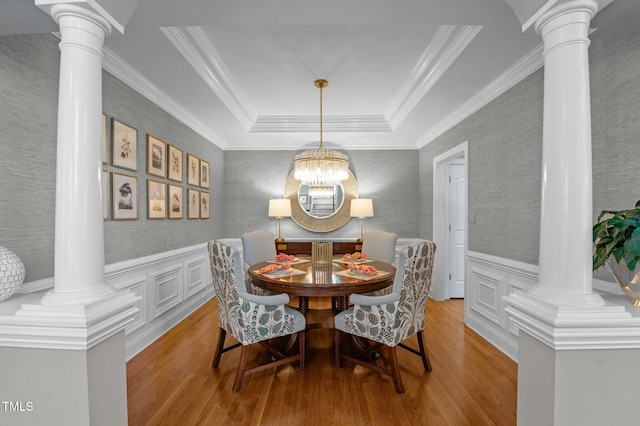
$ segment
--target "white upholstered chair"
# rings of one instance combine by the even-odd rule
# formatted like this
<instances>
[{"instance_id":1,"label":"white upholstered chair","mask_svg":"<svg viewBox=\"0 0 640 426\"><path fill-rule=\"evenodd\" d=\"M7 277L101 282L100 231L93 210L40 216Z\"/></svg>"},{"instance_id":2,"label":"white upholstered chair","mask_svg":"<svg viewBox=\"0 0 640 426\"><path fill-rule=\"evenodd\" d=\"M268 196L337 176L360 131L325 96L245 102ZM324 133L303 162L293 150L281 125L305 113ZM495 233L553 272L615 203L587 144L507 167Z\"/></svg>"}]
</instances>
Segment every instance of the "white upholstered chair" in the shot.
<instances>
[{"instance_id":1,"label":"white upholstered chair","mask_svg":"<svg viewBox=\"0 0 640 426\"><path fill-rule=\"evenodd\" d=\"M249 267L257 263L274 259L277 254L275 243L275 236L272 232L262 231L254 231L243 233L241 237L243 248L243 253L244 263L243 267L247 291L257 294L263 294L262 289L252 286L249 281L247 272Z\"/></svg>"},{"instance_id":2,"label":"white upholstered chair","mask_svg":"<svg viewBox=\"0 0 640 426\"><path fill-rule=\"evenodd\" d=\"M396 249L397 234L380 230L376 231L365 232L363 236L362 251L368 259L389 263L395 265L396 263L395 259Z\"/></svg>"},{"instance_id":3,"label":"white upholstered chair","mask_svg":"<svg viewBox=\"0 0 640 426\"><path fill-rule=\"evenodd\" d=\"M239 253L219 241L209 241L208 250L213 284L218 304L220 330L212 364L212 368L217 368L223 353L240 346L242 349L233 387L234 393L240 390L244 376L267 369L290 363L298 362L298 370L304 370L305 348L305 332L306 324L305 317L295 309L285 306L289 301L289 296L285 294L262 296L248 293L245 289ZM295 334L298 333L298 354L287 356L267 343L269 339ZM256 342L268 350L275 357L274 361L247 369L249 347ZM227 332L231 334L239 343L224 347Z\"/></svg>"},{"instance_id":4,"label":"white upholstered chair","mask_svg":"<svg viewBox=\"0 0 640 426\"><path fill-rule=\"evenodd\" d=\"M354 307L335 315L335 365L340 369L342 360L347 360L374 370L392 376L397 393L403 393L404 389L401 378L395 346L399 346L415 354L420 355L426 371L432 371L423 337L425 322L426 305L430 289L435 251L435 243L426 240L403 248L400 253L398 266L391 294L380 296L371 296L353 293L349 298ZM344 354L341 350L341 338L344 333L362 337L376 343L355 354ZM388 354L388 367L381 366L369 356L382 346L386 346ZM419 351L409 347L402 342L417 333Z\"/></svg>"}]
</instances>

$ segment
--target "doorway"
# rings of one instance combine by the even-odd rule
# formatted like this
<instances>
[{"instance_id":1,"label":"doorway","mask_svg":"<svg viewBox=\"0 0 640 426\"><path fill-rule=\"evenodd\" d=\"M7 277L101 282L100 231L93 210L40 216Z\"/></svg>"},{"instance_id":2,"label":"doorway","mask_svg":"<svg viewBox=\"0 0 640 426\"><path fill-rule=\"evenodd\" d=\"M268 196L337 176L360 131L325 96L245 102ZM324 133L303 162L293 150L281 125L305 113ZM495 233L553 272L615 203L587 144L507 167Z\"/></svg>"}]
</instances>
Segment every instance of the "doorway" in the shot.
<instances>
[{"instance_id":1,"label":"doorway","mask_svg":"<svg viewBox=\"0 0 640 426\"><path fill-rule=\"evenodd\" d=\"M465 217L466 208L464 196L465 194L466 180L463 157L458 157L449 161L447 165L447 222L446 227L448 231L448 244L447 251L449 287L449 298L464 298L465 229L466 228Z\"/></svg>"},{"instance_id":2,"label":"doorway","mask_svg":"<svg viewBox=\"0 0 640 426\"><path fill-rule=\"evenodd\" d=\"M433 158L433 239L436 244L437 248L433 274L434 280L431 297L437 300L444 300L452 298L465 298L466 258L468 234L467 205L468 169L467 165L468 151L468 141L464 143L438 156Z\"/></svg>"}]
</instances>

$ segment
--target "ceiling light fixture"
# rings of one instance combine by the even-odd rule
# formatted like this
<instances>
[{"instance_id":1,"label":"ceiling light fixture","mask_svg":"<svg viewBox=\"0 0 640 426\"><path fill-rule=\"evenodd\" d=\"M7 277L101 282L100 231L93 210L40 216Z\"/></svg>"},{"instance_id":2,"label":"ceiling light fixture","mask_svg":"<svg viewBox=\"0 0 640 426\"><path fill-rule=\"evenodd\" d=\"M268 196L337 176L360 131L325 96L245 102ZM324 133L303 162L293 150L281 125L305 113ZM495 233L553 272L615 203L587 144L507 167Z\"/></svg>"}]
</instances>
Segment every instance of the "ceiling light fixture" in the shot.
<instances>
[{"instance_id":1,"label":"ceiling light fixture","mask_svg":"<svg viewBox=\"0 0 640 426\"><path fill-rule=\"evenodd\" d=\"M333 185L349 178L349 157L336 150L326 149L323 146L323 90L329 83L325 80L320 79L315 81L315 86L320 89L320 145L318 149L308 150L295 156L294 161L294 175L295 179L302 181L303 184L325 184L329 183Z\"/></svg>"}]
</instances>

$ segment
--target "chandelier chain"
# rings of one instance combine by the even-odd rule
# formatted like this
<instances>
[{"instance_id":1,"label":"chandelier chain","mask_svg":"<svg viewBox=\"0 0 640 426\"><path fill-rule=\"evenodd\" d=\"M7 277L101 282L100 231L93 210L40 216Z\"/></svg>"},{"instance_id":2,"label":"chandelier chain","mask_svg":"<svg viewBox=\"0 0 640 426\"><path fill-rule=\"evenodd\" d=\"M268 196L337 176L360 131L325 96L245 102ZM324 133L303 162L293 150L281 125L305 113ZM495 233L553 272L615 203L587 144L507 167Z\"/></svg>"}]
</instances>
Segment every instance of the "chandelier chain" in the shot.
<instances>
[{"instance_id":1,"label":"chandelier chain","mask_svg":"<svg viewBox=\"0 0 640 426\"><path fill-rule=\"evenodd\" d=\"M323 87L322 83L319 87L320 89L320 145L319 149L323 149Z\"/></svg>"}]
</instances>

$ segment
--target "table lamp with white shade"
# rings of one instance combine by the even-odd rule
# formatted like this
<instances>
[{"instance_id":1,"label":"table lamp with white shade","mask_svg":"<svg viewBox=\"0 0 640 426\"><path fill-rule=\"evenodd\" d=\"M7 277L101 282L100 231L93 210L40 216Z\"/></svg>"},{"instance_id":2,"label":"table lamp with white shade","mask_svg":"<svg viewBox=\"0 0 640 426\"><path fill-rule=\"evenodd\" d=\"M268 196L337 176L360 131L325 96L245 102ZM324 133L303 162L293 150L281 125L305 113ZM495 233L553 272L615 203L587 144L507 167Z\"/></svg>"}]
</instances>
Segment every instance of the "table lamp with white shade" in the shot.
<instances>
[{"instance_id":1,"label":"table lamp with white shade","mask_svg":"<svg viewBox=\"0 0 640 426\"><path fill-rule=\"evenodd\" d=\"M360 198L356 199L352 199L350 209L350 217L358 217L360 220L360 236L357 242L362 242L364 230L364 218L374 216L372 199L367 199Z\"/></svg>"},{"instance_id":2,"label":"table lamp with white shade","mask_svg":"<svg viewBox=\"0 0 640 426\"><path fill-rule=\"evenodd\" d=\"M292 213L291 208L291 203L290 199L269 199L269 204L268 217L276 217L278 222L278 236L275 241L278 242L284 242L284 237L283 239L281 235L282 219L285 217L291 217Z\"/></svg>"}]
</instances>

